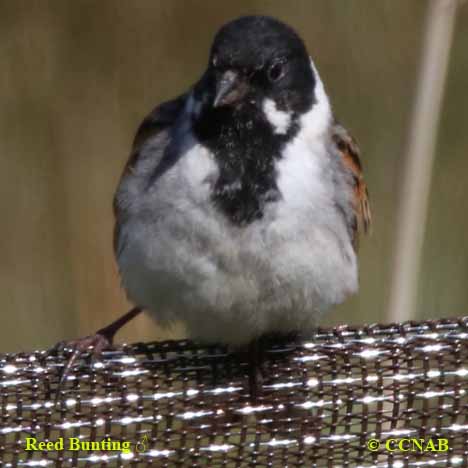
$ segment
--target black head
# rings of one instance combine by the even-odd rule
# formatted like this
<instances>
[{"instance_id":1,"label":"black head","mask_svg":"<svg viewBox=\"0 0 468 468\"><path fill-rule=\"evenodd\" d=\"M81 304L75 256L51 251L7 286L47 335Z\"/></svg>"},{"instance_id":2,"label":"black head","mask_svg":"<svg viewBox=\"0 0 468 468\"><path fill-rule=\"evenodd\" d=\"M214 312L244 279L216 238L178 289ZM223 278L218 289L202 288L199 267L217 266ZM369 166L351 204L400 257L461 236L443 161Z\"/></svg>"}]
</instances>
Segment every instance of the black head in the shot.
<instances>
[{"instance_id":1,"label":"black head","mask_svg":"<svg viewBox=\"0 0 468 468\"><path fill-rule=\"evenodd\" d=\"M298 115L308 110L313 102L315 80L306 48L301 38L291 27L273 18L264 16L245 16L224 25L216 35L212 47L207 71L203 79L205 95L203 100L205 104L217 108L227 106L235 107L250 106L263 107L266 98L274 101L278 109Z\"/></svg>"},{"instance_id":2,"label":"black head","mask_svg":"<svg viewBox=\"0 0 468 468\"><path fill-rule=\"evenodd\" d=\"M214 202L229 219L237 224L248 223L263 216L265 206L281 197L276 184L276 161L281 158L284 145L293 138L299 129L299 117L313 107L314 99L315 77L307 51L302 40L292 28L273 18L261 16L249 16L237 19L223 26L214 39L207 71L194 89L192 115L194 132L200 142L210 149L219 167L219 176L213 187L212 197Z\"/></svg>"}]
</instances>

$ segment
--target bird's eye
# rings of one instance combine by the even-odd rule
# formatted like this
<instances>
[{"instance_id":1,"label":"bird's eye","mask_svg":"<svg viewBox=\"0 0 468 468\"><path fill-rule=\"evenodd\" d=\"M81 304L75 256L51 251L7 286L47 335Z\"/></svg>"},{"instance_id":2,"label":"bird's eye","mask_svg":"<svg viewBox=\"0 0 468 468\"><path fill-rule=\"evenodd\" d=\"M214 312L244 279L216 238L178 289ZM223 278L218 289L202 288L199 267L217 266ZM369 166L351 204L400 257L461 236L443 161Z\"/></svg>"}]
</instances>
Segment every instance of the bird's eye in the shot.
<instances>
[{"instance_id":1,"label":"bird's eye","mask_svg":"<svg viewBox=\"0 0 468 468\"><path fill-rule=\"evenodd\" d=\"M218 64L219 61L217 56L215 56L217 55L213 56L212 61L213 68L214 67L216 68Z\"/></svg>"},{"instance_id":2,"label":"bird's eye","mask_svg":"<svg viewBox=\"0 0 468 468\"><path fill-rule=\"evenodd\" d=\"M268 72L268 77L270 81L275 82L282 78L284 76L284 72L285 68L283 63L279 62L275 62L277 63L272 64L269 69Z\"/></svg>"}]
</instances>

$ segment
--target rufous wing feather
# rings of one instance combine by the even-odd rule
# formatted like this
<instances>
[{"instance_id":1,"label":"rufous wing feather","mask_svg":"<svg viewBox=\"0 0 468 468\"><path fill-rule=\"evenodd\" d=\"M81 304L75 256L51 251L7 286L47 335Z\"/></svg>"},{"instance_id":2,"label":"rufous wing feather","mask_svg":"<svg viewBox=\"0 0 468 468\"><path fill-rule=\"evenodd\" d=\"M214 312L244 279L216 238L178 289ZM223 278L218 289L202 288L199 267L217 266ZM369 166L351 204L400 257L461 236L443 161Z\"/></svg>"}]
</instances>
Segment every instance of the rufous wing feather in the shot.
<instances>
[{"instance_id":1,"label":"rufous wing feather","mask_svg":"<svg viewBox=\"0 0 468 468\"><path fill-rule=\"evenodd\" d=\"M368 190L364 179L362 166L360 158L360 151L358 145L345 128L339 124L335 124L332 137L338 149L343 164L351 175L354 187L354 200L353 206L357 221L354 234L354 242L356 246L358 242L358 230L360 229L366 233L370 230L372 218Z\"/></svg>"}]
</instances>

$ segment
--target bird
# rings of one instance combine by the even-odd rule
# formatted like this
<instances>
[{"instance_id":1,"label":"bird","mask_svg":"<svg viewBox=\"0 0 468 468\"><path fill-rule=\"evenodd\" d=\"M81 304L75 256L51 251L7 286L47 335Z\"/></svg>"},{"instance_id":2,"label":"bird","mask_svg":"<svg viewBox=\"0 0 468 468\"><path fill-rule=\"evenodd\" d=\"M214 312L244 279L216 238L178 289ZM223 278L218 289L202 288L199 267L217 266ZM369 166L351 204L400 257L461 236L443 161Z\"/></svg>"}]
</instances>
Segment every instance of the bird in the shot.
<instances>
[{"instance_id":1,"label":"bird","mask_svg":"<svg viewBox=\"0 0 468 468\"><path fill-rule=\"evenodd\" d=\"M201 343L223 344L235 349L254 346L263 337L272 334L308 333L313 330L322 314L358 291L358 244L360 231L368 231L371 223L370 203L357 144L346 129L335 118L323 83L303 40L291 26L270 16L244 16L226 23L215 35L206 69L199 80L180 96L156 106L139 126L114 198L114 250L123 288L135 307L115 322L93 335L74 342L74 358L90 346L95 354L110 345L117 330L144 310L163 327L176 322L183 322L188 337Z\"/></svg>"}]
</instances>

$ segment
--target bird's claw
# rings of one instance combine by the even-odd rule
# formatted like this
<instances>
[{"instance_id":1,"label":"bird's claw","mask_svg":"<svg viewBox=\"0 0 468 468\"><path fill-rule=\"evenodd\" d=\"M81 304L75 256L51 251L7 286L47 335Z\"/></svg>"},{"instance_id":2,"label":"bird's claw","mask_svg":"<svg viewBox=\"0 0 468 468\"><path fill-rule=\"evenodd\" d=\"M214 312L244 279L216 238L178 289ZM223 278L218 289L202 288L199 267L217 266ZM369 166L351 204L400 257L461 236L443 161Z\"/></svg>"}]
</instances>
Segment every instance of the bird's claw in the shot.
<instances>
[{"instance_id":1,"label":"bird's claw","mask_svg":"<svg viewBox=\"0 0 468 468\"><path fill-rule=\"evenodd\" d=\"M89 353L93 361L100 357L103 351L106 349L112 348L112 340L99 332L94 335L87 336L76 340L59 342L54 348L54 351L61 352L71 351L71 354L62 370L56 393L56 400L59 398L61 389L77 359L84 354Z\"/></svg>"}]
</instances>

